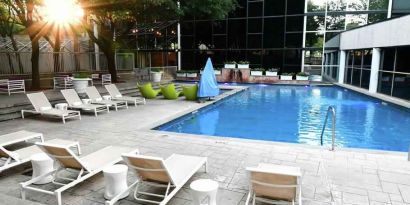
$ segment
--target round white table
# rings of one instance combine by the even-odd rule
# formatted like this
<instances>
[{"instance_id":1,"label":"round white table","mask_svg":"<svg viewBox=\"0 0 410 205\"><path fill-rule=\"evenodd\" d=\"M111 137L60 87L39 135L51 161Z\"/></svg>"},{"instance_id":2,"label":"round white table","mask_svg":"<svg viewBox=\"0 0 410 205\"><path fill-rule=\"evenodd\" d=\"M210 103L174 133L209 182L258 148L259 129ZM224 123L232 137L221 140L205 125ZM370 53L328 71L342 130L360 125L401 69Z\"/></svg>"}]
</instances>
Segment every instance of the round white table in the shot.
<instances>
[{"instance_id":1,"label":"round white table","mask_svg":"<svg viewBox=\"0 0 410 205\"><path fill-rule=\"evenodd\" d=\"M105 95L101 97L105 100L110 100L113 98L109 95Z\"/></svg>"},{"instance_id":2,"label":"round white table","mask_svg":"<svg viewBox=\"0 0 410 205\"><path fill-rule=\"evenodd\" d=\"M31 160L33 171L32 178L34 178L40 176L49 172L53 171L54 168L53 167L54 161L48 156L44 153L39 153L31 156ZM51 174L50 176L43 178L45 179L40 180L34 184L46 184L51 182L53 178Z\"/></svg>"},{"instance_id":3,"label":"round white table","mask_svg":"<svg viewBox=\"0 0 410 205\"><path fill-rule=\"evenodd\" d=\"M127 183L127 177L128 167L125 165L120 164L116 164L104 169L103 171L104 175L105 183L105 189L104 198L108 199L109 200L111 199L128 188ZM127 191L119 198L121 199L126 197L129 195L129 191Z\"/></svg>"},{"instance_id":4,"label":"round white table","mask_svg":"<svg viewBox=\"0 0 410 205\"><path fill-rule=\"evenodd\" d=\"M90 104L91 103L91 99L82 99L83 104Z\"/></svg>"},{"instance_id":5,"label":"round white table","mask_svg":"<svg viewBox=\"0 0 410 205\"><path fill-rule=\"evenodd\" d=\"M193 199L193 204L196 205L203 205L203 201L207 201L206 205L216 205L216 199L217 191L219 186L218 182L208 179L201 179L193 181L190 185L191 192Z\"/></svg>"},{"instance_id":6,"label":"round white table","mask_svg":"<svg viewBox=\"0 0 410 205\"><path fill-rule=\"evenodd\" d=\"M55 108L61 110L67 110L68 106L68 104L66 103L59 103L55 105Z\"/></svg>"}]
</instances>

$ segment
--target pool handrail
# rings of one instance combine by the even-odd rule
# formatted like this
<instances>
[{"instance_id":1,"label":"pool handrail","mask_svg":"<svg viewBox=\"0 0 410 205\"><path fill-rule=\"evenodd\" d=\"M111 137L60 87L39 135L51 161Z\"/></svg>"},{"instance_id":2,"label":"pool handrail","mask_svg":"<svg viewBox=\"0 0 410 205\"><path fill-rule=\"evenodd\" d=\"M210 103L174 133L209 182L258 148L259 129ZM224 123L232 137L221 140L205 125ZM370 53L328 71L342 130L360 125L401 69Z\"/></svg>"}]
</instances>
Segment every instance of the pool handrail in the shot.
<instances>
[{"instance_id":1,"label":"pool handrail","mask_svg":"<svg viewBox=\"0 0 410 205\"><path fill-rule=\"evenodd\" d=\"M335 136L336 122L336 111L334 107L335 106L329 106L327 112L324 124L322 130L320 139L321 141L321 146L323 146L323 139L324 131L326 127L328 118L329 117L329 113L332 113L332 144L331 151L334 151L335 147L335 142L336 134Z\"/></svg>"}]
</instances>

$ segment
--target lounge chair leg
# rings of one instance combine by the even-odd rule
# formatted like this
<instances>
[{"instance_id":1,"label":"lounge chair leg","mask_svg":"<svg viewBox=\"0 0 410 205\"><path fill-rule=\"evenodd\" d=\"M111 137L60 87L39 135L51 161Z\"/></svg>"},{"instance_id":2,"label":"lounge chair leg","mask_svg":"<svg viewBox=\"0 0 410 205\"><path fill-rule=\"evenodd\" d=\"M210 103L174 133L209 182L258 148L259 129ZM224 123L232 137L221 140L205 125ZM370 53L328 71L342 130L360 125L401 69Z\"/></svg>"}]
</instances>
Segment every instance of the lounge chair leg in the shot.
<instances>
[{"instance_id":1,"label":"lounge chair leg","mask_svg":"<svg viewBox=\"0 0 410 205\"><path fill-rule=\"evenodd\" d=\"M62 116L63 124L65 124L65 118L63 117Z\"/></svg>"},{"instance_id":2,"label":"lounge chair leg","mask_svg":"<svg viewBox=\"0 0 410 205\"><path fill-rule=\"evenodd\" d=\"M57 202L58 205L62 205L61 193L59 192L54 193L56 194Z\"/></svg>"},{"instance_id":3,"label":"lounge chair leg","mask_svg":"<svg viewBox=\"0 0 410 205\"><path fill-rule=\"evenodd\" d=\"M24 187L21 187L21 198L24 200L26 200L26 196L25 192Z\"/></svg>"},{"instance_id":4,"label":"lounge chair leg","mask_svg":"<svg viewBox=\"0 0 410 205\"><path fill-rule=\"evenodd\" d=\"M208 165L207 160L204 165L205 171L206 174L208 171Z\"/></svg>"},{"instance_id":5,"label":"lounge chair leg","mask_svg":"<svg viewBox=\"0 0 410 205\"><path fill-rule=\"evenodd\" d=\"M21 110L22 119L24 119L24 110Z\"/></svg>"},{"instance_id":6,"label":"lounge chair leg","mask_svg":"<svg viewBox=\"0 0 410 205\"><path fill-rule=\"evenodd\" d=\"M97 110L95 108L94 112L95 110L95 117L97 117Z\"/></svg>"}]
</instances>

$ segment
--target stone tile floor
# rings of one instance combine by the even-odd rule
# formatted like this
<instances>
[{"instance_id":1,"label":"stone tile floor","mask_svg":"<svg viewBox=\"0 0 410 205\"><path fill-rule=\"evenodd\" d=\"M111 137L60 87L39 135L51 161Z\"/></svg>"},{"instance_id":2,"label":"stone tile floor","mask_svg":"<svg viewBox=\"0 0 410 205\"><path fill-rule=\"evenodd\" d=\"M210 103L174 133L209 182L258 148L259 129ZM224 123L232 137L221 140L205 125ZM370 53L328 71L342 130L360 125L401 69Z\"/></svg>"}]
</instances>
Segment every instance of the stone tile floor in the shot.
<instances>
[{"instance_id":1,"label":"stone tile floor","mask_svg":"<svg viewBox=\"0 0 410 205\"><path fill-rule=\"evenodd\" d=\"M332 152L320 147L292 144L241 139L193 135L164 132L149 130L151 128L169 120L204 106L210 103L200 104L181 100L171 101L158 99L148 100L147 105L112 112L95 117L91 114L83 116L82 120L69 120L65 125L59 120L51 120L37 116L24 119L0 122L0 135L22 129L44 133L45 140L57 138L76 140L81 143L84 155L108 145L118 145L135 147L139 148L142 154L166 157L174 153L195 155L208 157L209 167L208 173L198 172L190 181L199 178L210 178L219 182L218 205L241 205L245 202L248 183L247 173L244 169L248 166L255 166L261 162L297 166L301 167L303 172L303 204L330 204L331 198L331 189L337 204L390 204L397 205L410 204L410 162L408 162L406 153L380 152L367 150L341 149ZM103 204L104 180L100 174L71 189L63 195L63 203L74 205ZM20 167L0 174L0 193L19 199L19 183L30 179L30 175ZM182 205L190 204L189 181L185 186L169 204ZM55 204L55 198L49 195L28 193L29 200L46 204ZM121 201L117 204L137 204L131 196ZM129 183L136 180L133 172L129 172Z\"/></svg>"}]
</instances>

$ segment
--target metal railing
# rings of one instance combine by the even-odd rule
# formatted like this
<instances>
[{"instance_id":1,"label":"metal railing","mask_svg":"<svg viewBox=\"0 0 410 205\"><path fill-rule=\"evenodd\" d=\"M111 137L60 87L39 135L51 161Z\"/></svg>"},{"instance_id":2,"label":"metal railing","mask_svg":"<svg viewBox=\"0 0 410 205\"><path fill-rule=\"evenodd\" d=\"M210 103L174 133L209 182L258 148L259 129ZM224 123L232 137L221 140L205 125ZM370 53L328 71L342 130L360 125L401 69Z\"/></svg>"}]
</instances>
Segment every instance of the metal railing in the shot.
<instances>
[{"instance_id":1,"label":"metal railing","mask_svg":"<svg viewBox=\"0 0 410 205\"><path fill-rule=\"evenodd\" d=\"M327 123L328 118L330 112L332 115L332 144L331 151L334 151L335 147L335 142L336 134L335 136L336 118L336 112L334 107L333 106L329 106L327 112L324 124L322 130L320 139L321 143L321 146L323 146L323 137L324 133Z\"/></svg>"}]
</instances>

